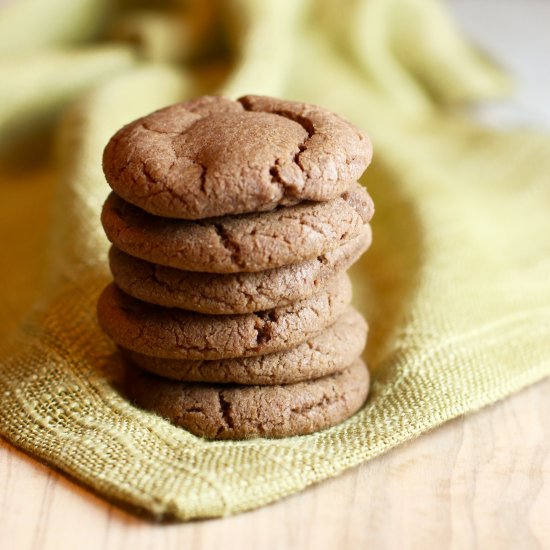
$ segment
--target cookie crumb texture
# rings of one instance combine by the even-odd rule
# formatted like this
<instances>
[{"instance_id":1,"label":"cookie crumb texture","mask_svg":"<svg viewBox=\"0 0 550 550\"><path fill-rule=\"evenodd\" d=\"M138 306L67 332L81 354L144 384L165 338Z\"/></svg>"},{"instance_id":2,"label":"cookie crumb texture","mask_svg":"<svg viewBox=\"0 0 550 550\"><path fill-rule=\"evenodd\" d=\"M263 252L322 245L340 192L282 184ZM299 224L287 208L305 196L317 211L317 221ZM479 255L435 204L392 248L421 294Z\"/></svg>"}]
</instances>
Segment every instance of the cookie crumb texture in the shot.
<instances>
[{"instance_id":1,"label":"cookie crumb texture","mask_svg":"<svg viewBox=\"0 0 550 550\"><path fill-rule=\"evenodd\" d=\"M106 287L99 298L97 311L100 325L114 342L128 349L152 356L175 359L220 359L261 355L288 349L303 342L332 324L344 311L351 301L351 283L347 275L341 275L326 290L309 298L282 308L240 315L205 315L174 308L164 308L136 300L123 292L113 284Z\"/></svg>"},{"instance_id":2,"label":"cookie crumb texture","mask_svg":"<svg viewBox=\"0 0 550 550\"><path fill-rule=\"evenodd\" d=\"M371 143L362 131L328 110L313 105L257 96L246 96L238 100L207 96L156 111L123 127L108 143L103 156L104 172L112 190L103 207L100 221L112 245L108 259L114 280L100 295L97 308L99 323L126 360L126 391L136 404L199 436L211 439L237 439L293 436L311 433L342 422L362 407L369 389L369 373L360 358L369 331L365 320L350 306L353 291L346 271L371 244L372 198L357 181L371 160Z\"/></svg>"},{"instance_id":3,"label":"cookie crumb texture","mask_svg":"<svg viewBox=\"0 0 550 550\"><path fill-rule=\"evenodd\" d=\"M309 297L322 290L336 277L355 263L371 243L372 235L370 225L365 225L360 235L331 251L307 261L259 272L244 272L232 274L221 274L185 271L148 262L131 256L112 246L109 255L109 263L116 285L129 295L149 303L170 307L175 307L207 314L235 314L266 310L287 305Z\"/></svg>"},{"instance_id":4,"label":"cookie crumb texture","mask_svg":"<svg viewBox=\"0 0 550 550\"><path fill-rule=\"evenodd\" d=\"M280 208L264 213L219 218L197 222L167 219L151 215L123 200L112 192L102 210L102 224L108 238L118 248L130 255L154 263L188 271L225 273L262 271L311 259L335 249L344 243L360 235L364 227L370 220L374 211L372 200L364 188L356 183L349 191L331 201L322 203L303 203L290 207Z\"/></svg>"},{"instance_id":5,"label":"cookie crumb texture","mask_svg":"<svg viewBox=\"0 0 550 550\"><path fill-rule=\"evenodd\" d=\"M129 124L114 135L104 151L103 166L106 178L114 191L128 202L159 216L193 220L239 213L268 211L278 206L287 206L304 200L329 201L347 191L367 167L372 157L372 146L367 136L357 127L324 108L307 104L259 96L245 96L236 101L221 97L207 96L162 109Z\"/></svg>"},{"instance_id":6,"label":"cookie crumb texture","mask_svg":"<svg viewBox=\"0 0 550 550\"><path fill-rule=\"evenodd\" d=\"M369 387L369 376L367 368L361 360L357 360L352 365L340 372L315 380L280 386L265 386L207 385L170 381L134 368L127 368L126 391L138 405L165 418L198 436L210 439L245 439L257 437L282 437L309 434L329 427L343 421L358 411L366 399Z\"/></svg>"},{"instance_id":7,"label":"cookie crumb texture","mask_svg":"<svg viewBox=\"0 0 550 550\"><path fill-rule=\"evenodd\" d=\"M342 370L354 362L361 354L366 343L367 325L361 315L350 306L334 323L317 335L303 343L285 351L258 356L216 360L164 359L121 348L121 354L131 362L148 371L163 377L187 382L232 383L247 385L276 385L289 384L323 377Z\"/></svg>"}]
</instances>

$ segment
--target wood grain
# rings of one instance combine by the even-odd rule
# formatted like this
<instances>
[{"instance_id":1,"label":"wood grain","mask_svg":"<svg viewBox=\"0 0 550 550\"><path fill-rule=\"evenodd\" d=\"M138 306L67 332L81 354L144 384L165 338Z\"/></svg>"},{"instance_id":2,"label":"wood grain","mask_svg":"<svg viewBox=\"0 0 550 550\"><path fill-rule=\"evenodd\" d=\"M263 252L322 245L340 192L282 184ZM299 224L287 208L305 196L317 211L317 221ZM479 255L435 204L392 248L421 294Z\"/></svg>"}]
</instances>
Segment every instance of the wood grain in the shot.
<instances>
[{"instance_id":1,"label":"wood grain","mask_svg":"<svg viewBox=\"0 0 550 550\"><path fill-rule=\"evenodd\" d=\"M106 549L215 549L223 544L224 550L251 548L255 550L297 548L304 550L376 548L543 549L550 546L550 379L486 409L453 421L377 459L292 497L256 511L229 518L170 525L156 525L113 507L60 475L0 441L0 540L9 541L7 548L21 550Z\"/></svg>"}]
</instances>

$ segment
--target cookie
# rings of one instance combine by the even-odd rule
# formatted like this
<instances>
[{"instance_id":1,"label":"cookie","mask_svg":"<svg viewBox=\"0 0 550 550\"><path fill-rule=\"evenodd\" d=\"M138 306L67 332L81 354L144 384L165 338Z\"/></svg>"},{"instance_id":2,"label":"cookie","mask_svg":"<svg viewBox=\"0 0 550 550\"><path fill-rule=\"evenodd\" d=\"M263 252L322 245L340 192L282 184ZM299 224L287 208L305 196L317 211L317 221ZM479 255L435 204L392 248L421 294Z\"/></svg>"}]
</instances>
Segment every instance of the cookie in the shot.
<instances>
[{"instance_id":1,"label":"cookie","mask_svg":"<svg viewBox=\"0 0 550 550\"><path fill-rule=\"evenodd\" d=\"M359 235L372 216L373 210L372 201L364 188L357 183L349 192L329 202L323 203L305 203L260 214L249 214L197 222L159 218L135 207L112 193L105 202L102 213L102 223L108 239L118 248L131 255L150 262L189 271L221 273L250 272L266 270L311 259L326 253Z\"/></svg>"},{"instance_id":2,"label":"cookie","mask_svg":"<svg viewBox=\"0 0 550 550\"><path fill-rule=\"evenodd\" d=\"M236 101L221 97L206 96L162 109L129 124L116 133L105 148L103 159L104 173L113 190L127 201L155 215L192 220L225 215L272 210L276 206L294 204L302 200L325 201L333 199L347 190L360 176L371 161L372 147L367 136L359 129L332 112L317 106L265 97L246 96Z\"/></svg>"},{"instance_id":3,"label":"cookie","mask_svg":"<svg viewBox=\"0 0 550 550\"><path fill-rule=\"evenodd\" d=\"M308 261L260 272L225 274L214 274L184 271L147 262L131 256L114 247L109 252L110 268L117 286L129 295L150 303L210 314L230 314L254 312L280 307L308 297L323 289L333 277L349 268L370 245L372 235L370 225L365 225L361 234L334 250Z\"/></svg>"},{"instance_id":4,"label":"cookie","mask_svg":"<svg viewBox=\"0 0 550 550\"><path fill-rule=\"evenodd\" d=\"M274 385L289 384L322 377L344 369L360 356L366 343L367 325L361 315L350 306L346 311L327 329L305 342L290 350L259 356L221 360L201 361L156 358L121 348L121 354L131 362L148 371L163 377L190 382L233 383L248 385Z\"/></svg>"},{"instance_id":5,"label":"cookie","mask_svg":"<svg viewBox=\"0 0 550 550\"><path fill-rule=\"evenodd\" d=\"M308 434L340 423L358 411L365 402L369 387L369 373L364 363L357 359L352 365L342 371L319 379L287 385L264 386L212 385L167 380L134 368L127 368L125 384L127 394L138 406L155 413L199 436L211 439L245 439L259 437L282 437Z\"/></svg>"},{"instance_id":6,"label":"cookie","mask_svg":"<svg viewBox=\"0 0 550 550\"><path fill-rule=\"evenodd\" d=\"M285 350L302 343L332 324L343 312L351 300L351 283L346 274L337 278L324 290L311 297L291 305L262 312L237 315L206 315L174 308L166 308L145 303L129 296L112 284L105 288L98 301L98 319L103 330L118 345L147 355L166 358L189 359L220 359L261 355Z\"/></svg>"}]
</instances>

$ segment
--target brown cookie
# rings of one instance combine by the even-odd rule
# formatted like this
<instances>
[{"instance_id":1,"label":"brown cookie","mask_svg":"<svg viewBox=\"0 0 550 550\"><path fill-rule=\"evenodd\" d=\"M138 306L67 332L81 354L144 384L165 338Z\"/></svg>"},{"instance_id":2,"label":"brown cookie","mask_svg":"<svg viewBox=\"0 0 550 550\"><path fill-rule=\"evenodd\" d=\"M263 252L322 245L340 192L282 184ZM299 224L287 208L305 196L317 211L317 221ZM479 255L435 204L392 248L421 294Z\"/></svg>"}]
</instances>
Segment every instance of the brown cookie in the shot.
<instances>
[{"instance_id":1,"label":"brown cookie","mask_svg":"<svg viewBox=\"0 0 550 550\"><path fill-rule=\"evenodd\" d=\"M372 216L373 210L372 201L364 188L357 184L343 196L326 203L303 203L260 214L248 214L196 222L159 218L130 205L112 192L102 210L102 223L108 238L116 247L131 255L153 263L190 271L225 273L261 271L299 262L322 255L359 235Z\"/></svg>"},{"instance_id":2,"label":"brown cookie","mask_svg":"<svg viewBox=\"0 0 550 550\"><path fill-rule=\"evenodd\" d=\"M359 313L350 306L346 311L327 329L305 342L289 350L265 355L221 360L201 361L156 358L121 348L122 354L129 360L144 369L160 376L189 382L234 383L248 385L272 385L289 384L322 377L344 369L360 356L365 346L367 333L367 324Z\"/></svg>"},{"instance_id":3,"label":"brown cookie","mask_svg":"<svg viewBox=\"0 0 550 550\"><path fill-rule=\"evenodd\" d=\"M115 134L104 151L103 165L106 178L115 192L129 202L153 214L172 218L197 219L232 214L270 210L279 205L294 204L302 200L326 201L335 198L347 190L360 176L371 161L372 147L367 136L358 128L326 109L312 105L258 96L246 96L235 101L221 97L206 96L162 109L129 124Z\"/></svg>"},{"instance_id":4,"label":"brown cookie","mask_svg":"<svg viewBox=\"0 0 550 550\"><path fill-rule=\"evenodd\" d=\"M151 356L179 359L219 359L260 355L285 350L302 343L332 324L343 312L351 300L351 284L348 276L344 275L337 278L324 290L311 297L291 305L262 312L237 315L206 315L174 308L166 308L145 303L131 297L112 284L106 287L100 296L97 307L99 323L107 335L120 346Z\"/></svg>"},{"instance_id":5,"label":"brown cookie","mask_svg":"<svg viewBox=\"0 0 550 550\"><path fill-rule=\"evenodd\" d=\"M110 268L117 286L131 296L150 303L210 314L233 314L260 311L283 306L308 297L323 289L333 277L350 267L370 245L372 235L370 225L365 225L361 234L332 251L308 261L260 272L227 274L215 274L184 271L147 262L133 257L112 246L109 254Z\"/></svg>"},{"instance_id":6,"label":"brown cookie","mask_svg":"<svg viewBox=\"0 0 550 550\"><path fill-rule=\"evenodd\" d=\"M167 380L134 368L127 368L125 385L128 395L141 407L157 414L186 429L196 435L210 439L245 439L259 437L283 437L308 434L340 423L358 411L365 402L369 387L369 373L364 363L357 359L352 365L340 372L315 380L286 385L266 386L211 385Z\"/></svg>"}]
</instances>

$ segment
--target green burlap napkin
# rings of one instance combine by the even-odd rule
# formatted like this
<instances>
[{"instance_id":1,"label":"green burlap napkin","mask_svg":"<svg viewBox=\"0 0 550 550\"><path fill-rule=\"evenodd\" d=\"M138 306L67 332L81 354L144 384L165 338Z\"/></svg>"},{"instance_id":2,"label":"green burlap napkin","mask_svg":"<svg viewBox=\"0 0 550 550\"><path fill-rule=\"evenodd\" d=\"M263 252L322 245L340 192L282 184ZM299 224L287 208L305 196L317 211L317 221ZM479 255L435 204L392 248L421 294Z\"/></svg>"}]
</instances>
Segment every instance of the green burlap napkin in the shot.
<instances>
[{"instance_id":1,"label":"green burlap napkin","mask_svg":"<svg viewBox=\"0 0 550 550\"><path fill-rule=\"evenodd\" d=\"M0 188L1 263L0 433L15 445L57 467L105 497L162 516L184 519L231 514L266 504L376 456L460 414L479 408L550 374L550 137L524 133L497 133L477 127L457 114L459 104L496 96L506 89L506 79L460 39L438 2L432 0L296 1L249 0L166 2L113 2L85 0L23 0L9 4L0 11L0 150L2 181ZM206 92L229 94L263 93L322 104L343 114L367 130L375 144L375 162L363 179L377 204L373 246L354 271L355 302L371 322L371 335L366 356L374 375L371 397L363 410L342 425L311 436L274 440L206 442L130 405L117 390L118 363L113 347L96 325L95 304L99 290L107 283L106 242L99 225L99 209L107 193L100 162L103 145L119 126L158 107Z\"/></svg>"}]
</instances>

